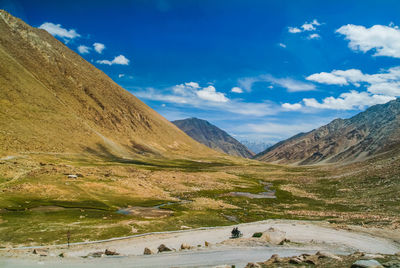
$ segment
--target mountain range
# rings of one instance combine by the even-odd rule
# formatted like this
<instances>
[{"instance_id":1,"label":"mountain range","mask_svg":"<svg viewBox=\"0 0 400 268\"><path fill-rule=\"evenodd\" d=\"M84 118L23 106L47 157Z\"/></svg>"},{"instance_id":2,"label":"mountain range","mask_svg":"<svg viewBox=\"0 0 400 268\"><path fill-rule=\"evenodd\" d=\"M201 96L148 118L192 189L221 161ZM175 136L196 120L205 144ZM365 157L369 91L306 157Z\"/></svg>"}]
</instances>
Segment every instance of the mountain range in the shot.
<instances>
[{"instance_id":1,"label":"mountain range","mask_svg":"<svg viewBox=\"0 0 400 268\"><path fill-rule=\"evenodd\" d=\"M384 104L375 105L360 113L348 119L336 119L324 126L306 133L300 133L286 140L280 142L255 156L255 159L263 161L281 163L293 163L303 165L309 164L342 162L343 163L364 160L381 153L400 149L400 99L396 99Z\"/></svg>"},{"instance_id":2,"label":"mountain range","mask_svg":"<svg viewBox=\"0 0 400 268\"><path fill-rule=\"evenodd\" d=\"M1 9L0 17L0 154L12 154L22 152L83 153L92 153L104 156L130 157L134 155L213 156L217 153L190 138L178 128L127 91L122 88L102 72L44 30L32 27Z\"/></svg>"},{"instance_id":3,"label":"mountain range","mask_svg":"<svg viewBox=\"0 0 400 268\"><path fill-rule=\"evenodd\" d=\"M173 123L182 130L188 135L197 141L211 148L216 150L230 155L243 157L246 158L250 158L255 154L247 148L242 144L231 136L229 134L208 122L208 121L196 118L188 118L186 119L173 121Z\"/></svg>"}]
</instances>

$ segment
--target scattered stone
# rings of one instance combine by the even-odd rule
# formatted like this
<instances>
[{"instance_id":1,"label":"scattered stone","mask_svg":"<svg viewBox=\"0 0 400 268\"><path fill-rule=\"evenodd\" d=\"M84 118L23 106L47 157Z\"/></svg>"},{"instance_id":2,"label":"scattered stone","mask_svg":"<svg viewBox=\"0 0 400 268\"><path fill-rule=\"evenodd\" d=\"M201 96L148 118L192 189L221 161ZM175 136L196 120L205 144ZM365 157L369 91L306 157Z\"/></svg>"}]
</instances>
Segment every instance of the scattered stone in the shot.
<instances>
[{"instance_id":1,"label":"scattered stone","mask_svg":"<svg viewBox=\"0 0 400 268\"><path fill-rule=\"evenodd\" d=\"M285 237L286 233L282 231L275 229L271 227L272 228L270 228L262 234L261 238L268 242L272 244L278 245L278 244L282 243L282 241L286 239Z\"/></svg>"},{"instance_id":2,"label":"scattered stone","mask_svg":"<svg viewBox=\"0 0 400 268\"><path fill-rule=\"evenodd\" d=\"M352 264L351 268L383 268L383 266L377 261L372 259L370 260L359 260Z\"/></svg>"},{"instance_id":3,"label":"scattered stone","mask_svg":"<svg viewBox=\"0 0 400 268\"><path fill-rule=\"evenodd\" d=\"M247 268L261 268L262 266L260 264L256 263L249 263L244 267Z\"/></svg>"},{"instance_id":4,"label":"scattered stone","mask_svg":"<svg viewBox=\"0 0 400 268\"><path fill-rule=\"evenodd\" d=\"M102 257L104 256L104 252L100 251L101 252L96 252L90 253L85 257L98 258Z\"/></svg>"},{"instance_id":5,"label":"scattered stone","mask_svg":"<svg viewBox=\"0 0 400 268\"><path fill-rule=\"evenodd\" d=\"M319 257L320 258L329 258L334 259L340 261L342 261L342 258L333 254L328 252L324 252L318 251L315 255Z\"/></svg>"},{"instance_id":6,"label":"scattered stone","mask_svg":"<svg viewBox=\"0 0 400 268\"><path fill-rule=\"evenodd\" d=\"M400 261L398 260L399 261L394 260L390 260L392 261L389 261L385 263L383 263L383 266L387 268L400 268Z\"/></svg>"},{"instance_id":7,"label":"scattered stone","mask_svg":"<svg viewBox=\"0 0 400 268\"><path fill-rule=\"evenodd\" d=\"M400 256L400 251L394 254L397 256Z\"/></svg>"},{"instance_id":8,"label":"scattered stone","mask_svg":"<svg viewBox=\"0 0 400 268\"><path fill-rule=\"evenodd\" d=\"M71 179L76 179L79 177L77 175L73 174L69 174L67 177Z\"/></svg>"},{"instance_id":9,"label":"scattered stone","mask_svg":"<svg viewBox=\"0 0 400 268\"><path fill-rule=\"evenodd\" d=\"M150 249L146 247L144 250L144 253L142 254L146 255L150 255L154 254Z\"/></svg>"},{"instance_id":10,"label":"scattered stone","mask_svg":"<svg viewBox=\"0 0 400 268\"><path fill-rule=\"evenodd\" d=\"M183 225L179 228L182 229L190 229L192 228L184 225Z\"/></svg>"},{"instance_id":11,"label":"scattered stone","mask_svg":"<svg viewBox=\"0 0 400 268\"><path fill-rule=\"evenodd\" d=\"M68 254L63 252L58 255L58 256L62 258L68 257Z\"/></svg>"},{"instance_id":12,"label":"scattered stone","mask_svg":"<svg viewBox=\"0 0 400 268\"><path fill-rule=\"evenodd\" d=\"M270 259L263 263L268 266L269 266L274 263L280 263L284 261L282 258L280 258L278 254L273 254L270 258Z\"/></svg>"},{"instance_id":13,"label":"scattered stone","mask_svg":"<svg viewBox=\"0 0 400 268\"><path fill-rule=\"evenodd\" d=\"M299 257L292 257L289 259L289 263L296 264L300 264L304 261Z\"/></svg>"},{"instance_id":14,"label":"scattered stone","mask_svg":"<svg viewBox=\"0 0 400 268\"><path fill-rule=\"evenodd\" d=\"M307 255L309 256L304 256L304 262L309 264L316 265L317 265L319 257L320 256L314 255Z\"/></svg>"},{"instance_id":15,"label":"scattered stone","mask_svg":"<svg viewBox=\"0 0 400 268\"><path fill-rule=\"evenodd\" d=\"M285 238L286 239L284 239L277 245L284 245L286 243L292 242L291 241Z\"/></svg>"},{"instance_id":16,"label":"scattered stone","mask_svg":"<svg viewBox=\"0 0 400 268\"><path fill-rule=\"evenodd\" d=\"M181 244L180 250L181 249L182 250L186 250L191 249L191 246L185 243Z\"/></svg>"},{"instance_id":17,"label":"scattered stone","mask_svg":"<svg viewBox=\"0 0 400 268\"><path fill-rule=\"evenodd\" d=\"M48 250L46 249L34 249L33 252L33 254L36 254L40 256L48 256Z\"/></svg>"},{"instance_id":18,"label":"scattered stone","mask_svg":"<svg viewBox=\"0 0 400 268\"><path fill-rule=\"evenodd\" d=\"M206 241L203 243L205 243L205 247L210 247L211 245L212 244Z\"/></svg>"},{"instance_id":19,"label":"scattered stone","mask_svg":"<svg viewBox=\"0 0 400 268\"><path fill-rule=\"evenodd\" d=\"M381 259L386 258L382 255L378 254L367 254L369 253L363 255L363 259Z\"/></svg>"},{"instance_id":20,"label":"scattered stone","mask_svg":"<svg viewBox=\"0 0 400 268\"><path fill-rule=\"evenodd\" d=\"M104 253L106 254L104 255L110 256L115 255L119 255L119 253L117 253L115 249L106 249Z\"/></svg>"},{"instance_id":21,"label":"scattered stone","mask_svg":"<svg viewBox=\"0 0 400 268\"><path fill-rule=\"evenodd\" d=\"M167 247L163 244L161 244L158 248L158 253L170 251L173 251L171 249Z\"/></svg>"}]
</instances>

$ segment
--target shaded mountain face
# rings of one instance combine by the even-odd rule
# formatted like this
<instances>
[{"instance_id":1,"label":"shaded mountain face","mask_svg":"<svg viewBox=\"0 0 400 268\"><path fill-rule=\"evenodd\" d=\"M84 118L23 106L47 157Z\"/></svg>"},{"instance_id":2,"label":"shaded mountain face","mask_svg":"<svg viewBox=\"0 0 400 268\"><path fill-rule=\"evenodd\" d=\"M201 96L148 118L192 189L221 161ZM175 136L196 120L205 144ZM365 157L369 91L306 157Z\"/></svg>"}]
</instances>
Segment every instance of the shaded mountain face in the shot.
<instances>
[{"instance_id":1,"label":"shaded mountain face","mask_svg":"<svg viewBox=\"0 0 400 268\"><path fill-rule=\"evenodd\" d=\"M31 27L4 11L0 12L0 155L22 152L91 153L107 156L129 156L141 154L158 155L208 156L215 155L215 152L193 140L171 123L114 82L109 77L82 58L44 30Z\"/></svg>"},{"instance_id":2,"label":"shaded mountain face","mask_svg":"<svg viewBox=\"0 0 400 268\"><path fill-rule=\"evenodd\" d=\"M223 152L230 155L243 157L246 158L251 158L254 154L242 144L227 133L226 132L211 124L207 121L195 118L189 118L187 119L179 120L171 122L173 123L191 137L197 141L209 147L218 151Z\"/></svg>"},{"instance_id":3,"label":"shaded mountain face","mask_svg":"<svg viewBox=\"0 0 400 268\"><path fill-rule=\"evenodd\" d=\"M349 119L336 119L327 125L321 127L308 133L301 133L287 140L280 142L261 153L254 158L263 161L285 163L295 163L304 165L317 163L348 162L362 160L378 154L392 150L397 150L400 146L400 98L384 104L372 106L365 111Z\"/></svg>"}]
</instances>

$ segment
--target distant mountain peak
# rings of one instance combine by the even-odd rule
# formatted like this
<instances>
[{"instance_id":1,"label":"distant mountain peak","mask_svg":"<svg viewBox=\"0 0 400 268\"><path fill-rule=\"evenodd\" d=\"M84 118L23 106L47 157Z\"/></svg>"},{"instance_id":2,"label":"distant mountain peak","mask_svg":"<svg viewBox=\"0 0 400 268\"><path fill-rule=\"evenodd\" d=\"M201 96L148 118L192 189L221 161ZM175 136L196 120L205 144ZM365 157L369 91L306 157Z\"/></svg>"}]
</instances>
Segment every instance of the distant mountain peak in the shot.
<instances>
[{"instance_id":1,"label":"distant mountain peak","mask_svg":"<svg viewBox=\"0 0 400 268\"><path fill-rule=\"evenodd\" d=\"M209 122L205 120L193 117L190 118L173 121L171 122L173 123L191 137L197 141L211 148L224 153L228 154L248 158L250 158L255 154L234 138L224 131L213 125Z\"/></svg>"}]
</instances>

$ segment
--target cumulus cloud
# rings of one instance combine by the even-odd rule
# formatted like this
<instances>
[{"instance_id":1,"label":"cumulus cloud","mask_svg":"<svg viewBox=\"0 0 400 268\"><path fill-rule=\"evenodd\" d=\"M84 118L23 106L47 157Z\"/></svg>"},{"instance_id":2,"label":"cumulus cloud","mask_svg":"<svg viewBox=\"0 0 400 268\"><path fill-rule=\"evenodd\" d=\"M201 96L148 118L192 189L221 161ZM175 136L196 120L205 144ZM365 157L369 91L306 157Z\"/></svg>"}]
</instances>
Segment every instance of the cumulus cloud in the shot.
<instances>
[{"instance_id":1,"label":"cumulus cloud","mask_svg":"<svg viewBox=\"0 0 400 268\"><path fill-rule=\"evenodd\" d=\"M80 34L77 33L76 30L72 29L69 30L65 28L63 28L61 24L55 24L50 22L46 22L39 26L40 29L43 29L50 33L51 35L56 36L62 38L66 41L79 37L80 37Z\"/></svg>"},{"instance_id":2,"label":"cumulus cloud","mask_svg":"<svg viewBox=\"0 0 400 268\"><path fill-rule=\"evenodd\" d=\"M287 47L286 44L282 43L279 43L278 45L283 48L286 48Z\"/></svg>"},{"instance_id":3,"label":"cumulus cloud","mask_svg":"<svg viewBox=\"0 0 400 268\"><path fill-rule=\"evenodd\" d=\"M231 90L231 92L238 93L243 93L243 90L239 87L233 87Z\"/></svg>"},{"instance_id":4,"label":"cumulus cloud","mask_svg":"<svg viewBox=\"0 0 400 268\"><path fill-rule=\"evenodd\" d=\"M313 74L305 78L307 79L307 80L325 84L345 85L347 85L348 84L346 78L344 77L338 76L331 73L323 72L319 73Z\"/></svg>"},{"instance_id":5,"label":"cumulus cloud","mask_svg":"<svg viewBox=\"0 0 400 268\"><path fill-rule=\"evenodd\" d=\"M121 78L125 76L125 74L119 74L118 77Z\"/></svg>"},{"instance_id":6,"label":"cumulus cloud","mask_svg":"<svg viewBox=\"0 0 400 268\"><path fill-rule=\"evenodd\" d=\"M93 44L94 49L97 53L102 54L103 50L105 49L105 45L101 43L97 43L97 42Z\"/></svg>"},{"instance_id":7,"label":"cumulus cloud","mask_svg":"<svg viewBox=\"0 0 400 268\"><path fill-rule=\"evenodd\" d=\"M361 51L365 53L371 50L375 52L373 55L376 56L386 56L391 57L400 58L400 30L397 26L391 25L387 26L383 25L375 25L369 28L362 26L349 24L343 26L339 28L336 32L345 36L345 39L350 41L349 46L352 50Z\"/></svg>"},{"instance_id":8,"label":"cumulus cloud","mask_svg":"<svg viewBox=\"0 0 400 268\"><path fill-rule=\"evenodd\" d=\"M125 57L126 56L120 55L118 56L116 56L112 61L108 60L98 60L97 63L102 64L110 65L110 66L115 64L118 65L129 65L130 60Z\"/></svg>"},{"instance_id":9,"label":"cumulus cloud","mask_svg":"<svg viewBox=\"0 0 400 268\"><path fill-rule=\"evenodd\" d=\"M211 86L209 86L197 91L196 93L198 97L202 99L211 101L216 102L228 102L228 98L226 98L224 94L216 91L215 87L210 85Z\"/></svg>"},{"instance_id":10,"label":"cumulus cloud","mask_svg":"<svg viewBox=\"0 0 400 268\"><path fill-rule=\"evenodd\" d=\"M298 110L302 108L302 105L299 103L292 104L288 103L284 103L280 106L283 106L281 107L287 110Z\"/></svg>"},{"instance_id":11,"label":"cumulus cloud","mask_svg":"<svg viewBox=\"0 0 400 268\"><path fill-rule=\"evenodd\" d=\"M388 96L383 95L371 94L367 92L360 92L353 90L347 93L343 93L338 97L328 97L319 102L314 98L303 98L304 105L308 107L322 109L345 110L360 110L373 105L378 104L382 104L394 99L394 97Z\"/></svg>"},{"instance_id":12,"label":"cumulus cloud","mask_svg":"<svg viewBox=\"0 0 400 268\"><path fill-rule=\"evenodd\" d=\"M299 33L307 31L316 31L317 29L316 27L321 25L315 18L313 21L309 22L305 22L302 26L298 27L288 27L289 34L290 33ZM313 37L309 36L312 38L317 38L320 36L317 34Z\"/></svg>"},{"instance_id":13,"label":"cumulus cloud","mask_svg":"<svg viewBox=\"0 0 400 268\"><path fill-rule=\"evenodd\" d=\"M351 84L357 87L359 87L361 83L366 85L368 92L375 94L381 94L389 96L398 97L400 96L400 66L396 66L385 70L381 70L378 74L365 74L360 70L356 69L340 70L334 70L330 73L324 72L313 74L307 77L307 80L325 84L338 85L346 85Z\"/></svg>"},{"instance_id":14,"label":"cumulus cloud","mask_svg":"<svg viewBox=\"0 0 400 268\"><path fill-rule=\"evenodd\" d=\"M90 52L90 48L86 46L82 45L80 45L79 47L78 45L78 49L77 47L79 53L82 54L86 54Z\"/></svg>"}]
</instances>

